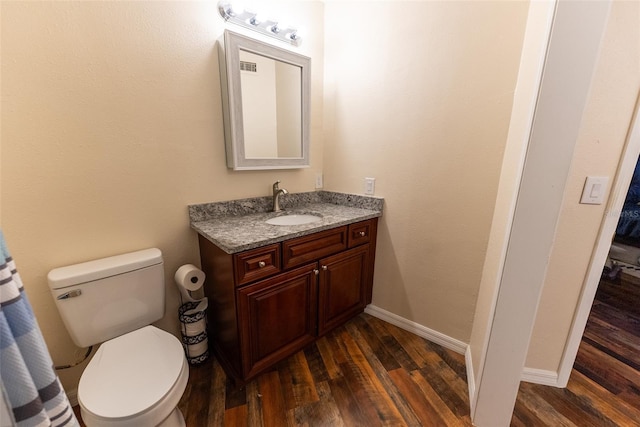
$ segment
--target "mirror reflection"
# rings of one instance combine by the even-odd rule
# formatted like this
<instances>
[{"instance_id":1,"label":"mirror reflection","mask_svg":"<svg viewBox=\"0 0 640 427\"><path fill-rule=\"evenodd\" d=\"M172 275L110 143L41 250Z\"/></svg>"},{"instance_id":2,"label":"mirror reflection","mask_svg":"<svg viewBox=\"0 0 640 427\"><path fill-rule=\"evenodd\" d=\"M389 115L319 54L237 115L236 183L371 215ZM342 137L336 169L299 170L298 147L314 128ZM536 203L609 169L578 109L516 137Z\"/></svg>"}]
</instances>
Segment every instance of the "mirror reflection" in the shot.
<instances>
[{"instance_id":1,"label":"mirror reflection","mask_svg":"<svg viewBox=\"0 0 640 427\"><path fill-rule=\"evenodd\" d=\"M302 72L301 67L240 49L240 66L244 132L244 143L245 157L249 159L270 158L294 158L302 156L302 108L301 104Z\"/></svg>"}]
</instances>

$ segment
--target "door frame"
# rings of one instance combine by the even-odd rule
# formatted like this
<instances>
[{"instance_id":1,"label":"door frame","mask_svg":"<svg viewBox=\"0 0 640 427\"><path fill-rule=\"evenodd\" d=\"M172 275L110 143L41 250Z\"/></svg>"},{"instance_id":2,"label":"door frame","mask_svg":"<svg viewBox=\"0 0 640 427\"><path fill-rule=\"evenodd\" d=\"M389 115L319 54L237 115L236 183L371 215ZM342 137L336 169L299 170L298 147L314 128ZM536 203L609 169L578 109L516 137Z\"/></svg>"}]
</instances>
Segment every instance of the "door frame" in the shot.
<instances>
[{"instance_id":1,"label":"door frame","mask_svg":"<svg viewBox=\"0 0 640 427\"><path fill-rule=\"evenodd\" d=\"M637 98L635 110L612 187L591 259L586 274L585 279L569 334L559 366L557 387L566 387L573 367L600 280L602 272L611 244L619 218L640 152L640 92Z\"/></svg>"}]
</instances>

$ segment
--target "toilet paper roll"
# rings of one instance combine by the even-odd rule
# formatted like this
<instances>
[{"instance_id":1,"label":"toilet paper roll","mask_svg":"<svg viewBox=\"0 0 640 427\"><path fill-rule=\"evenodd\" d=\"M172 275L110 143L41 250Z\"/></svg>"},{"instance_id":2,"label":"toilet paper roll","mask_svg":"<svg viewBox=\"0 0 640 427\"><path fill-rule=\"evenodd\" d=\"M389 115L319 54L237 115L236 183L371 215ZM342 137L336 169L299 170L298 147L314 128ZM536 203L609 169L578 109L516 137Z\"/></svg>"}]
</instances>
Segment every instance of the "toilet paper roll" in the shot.
<instances>
[{"instance_id":1,"label":"toilet paper roll","mask_svg":"<svg viewBox=\"0 0 640 427\"><path fill-rule=\"evenodd\" d=\"M204 283L205 275L202 271L195 266L191 264L186 264L178 268L175 274L175 279L177 284L181 286L190 291L194 291L200 289Z\"/></svg>"},{"instance_id":2,"label":"toilet paper roll","mask_svg":"<svg viewBox=\"0 0 640 427\"><path fill-rule=\"evenodd\" d=\"M203 319L199 321L194 323L188 324L183 324L182 327L182 333L187 336L194 336L199 334L206 330L206 321Z\"/></svg>"},{"instance_id":3,"label":"toilet paper roll","mask_svg":"<svg viewBox=\"0 0 640 427\"><path fill-rule=\"evenodd\" d=\"M192 264L186 264L180 267L179 267L175 274L175 281L184 300L189 301L195 301L190 292L199 290L203 285L205 278L205 273Z\"/></svg>"},{"instance_id":4,"label":"toilet paper roll","mask_svg":"<svg viewBox=\"0 0 640 427\"><path fill-rule=\"evenodd\" d=\"M197 344L188 346L188 356L191 357L196 357L201 355L206 351L208 350L208 341L204 341Z\"/></svg>"}]
</instances>

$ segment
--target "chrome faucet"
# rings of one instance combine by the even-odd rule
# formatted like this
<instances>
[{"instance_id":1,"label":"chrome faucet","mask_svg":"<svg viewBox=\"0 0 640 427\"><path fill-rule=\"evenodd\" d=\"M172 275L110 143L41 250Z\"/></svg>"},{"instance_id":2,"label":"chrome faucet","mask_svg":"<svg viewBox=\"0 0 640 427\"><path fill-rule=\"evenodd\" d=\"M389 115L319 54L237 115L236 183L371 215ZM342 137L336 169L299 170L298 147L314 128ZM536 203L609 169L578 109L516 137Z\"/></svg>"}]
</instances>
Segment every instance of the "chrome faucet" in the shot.
<instances>
[{"instance_id":1,"label":"chrome faucet","mask_svg":"<svg viewBox=\"0 0 640 427\"><path fill-rule=\"evenodd\" d=\"M279 203L279 198L281 194L288 194L287 190L283 188L279 188L279 185L280 181L276 181L273 185L273 212L278 212L282 210Z\"/></svg>"}]
</instances>

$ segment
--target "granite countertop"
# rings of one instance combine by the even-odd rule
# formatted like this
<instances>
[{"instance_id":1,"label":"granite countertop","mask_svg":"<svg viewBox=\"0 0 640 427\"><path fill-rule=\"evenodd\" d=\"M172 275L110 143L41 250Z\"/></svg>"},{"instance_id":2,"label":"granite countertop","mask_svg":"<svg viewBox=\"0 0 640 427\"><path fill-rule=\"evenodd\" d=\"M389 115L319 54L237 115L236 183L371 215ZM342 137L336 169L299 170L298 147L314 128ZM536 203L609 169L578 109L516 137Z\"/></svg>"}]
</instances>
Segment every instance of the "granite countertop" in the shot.
<instances>
[{"instance_id":1,"label":"granite countertop","mask_svg":"<svg viewBox=\"0 0 640 427\"><path fill-rule=\"evenodd\" d=\"M322 191L318 192L287 194L280 197L280 203L284 211L276 213L270 212L272 197L255 198L188 206L192 228L227 253L231 254L310 234L369 219L382 216L383 199L375 197ZM320 221L301 225L285 226L267 224L265 221L273 217L288 214L312 214L322 217Z\"/></svg>"}]
</instances>

